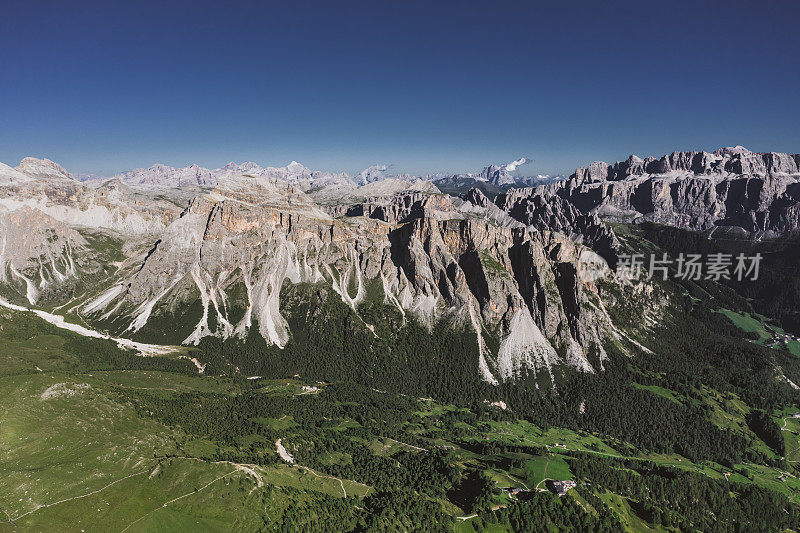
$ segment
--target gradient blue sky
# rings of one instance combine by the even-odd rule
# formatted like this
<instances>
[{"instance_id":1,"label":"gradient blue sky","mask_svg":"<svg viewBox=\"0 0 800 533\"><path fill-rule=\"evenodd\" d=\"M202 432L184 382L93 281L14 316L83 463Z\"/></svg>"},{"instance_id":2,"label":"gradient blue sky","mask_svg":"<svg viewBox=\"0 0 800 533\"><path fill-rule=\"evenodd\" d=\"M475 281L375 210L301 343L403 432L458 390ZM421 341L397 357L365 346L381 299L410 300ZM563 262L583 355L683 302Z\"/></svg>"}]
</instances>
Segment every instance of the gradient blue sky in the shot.
<instances>
[{"instance_id":1,"label":"gradient blue sky","mask_svg":"<svg viewBox=\"0 0 800 533\"><path fill-rule=\"evenodd\" d=\"M373 163L389 163L402 172L467 171L526 155L535 160L524 173L563 173L596 159L614 161L631 153L659 155L679 149L707 149L739 143L757 151L800 151L800 1L748 2L695 0L690 2L572 2L524 3L502 2L65 2L12 1L4 4L0 32L0 161L13 165L26 155L49 157L76 172L109 173L159 162L179 166L193 162L213 168L232 160L281 165L295 159L314 169L355 171Z\"/></svg>"}]
</instances>

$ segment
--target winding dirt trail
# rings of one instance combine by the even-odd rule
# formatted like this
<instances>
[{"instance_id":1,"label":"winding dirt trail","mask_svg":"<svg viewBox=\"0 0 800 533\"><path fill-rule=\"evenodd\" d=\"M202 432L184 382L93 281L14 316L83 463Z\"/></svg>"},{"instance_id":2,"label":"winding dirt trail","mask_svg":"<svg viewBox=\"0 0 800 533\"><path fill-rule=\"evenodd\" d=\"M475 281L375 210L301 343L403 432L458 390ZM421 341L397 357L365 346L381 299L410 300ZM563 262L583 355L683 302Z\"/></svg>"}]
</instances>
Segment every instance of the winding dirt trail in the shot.
<instances>
[{"instance_id":1,"label":"winding dirt trail","mask_svg":"<svg viewBox=\"0 0 800 533\"><path fill-rule=\"evenodd\" d=\"M543 472L543 479L538 482L536 486L535 485L534 490L540 490L539 486L547 480L546 475L548 467L549 467L550 459L548 459L545 465Z\"/></svg>"},{"instance_id":2,"label":"winding dirt trail","mask_svg":"<svg viewBox=\"0 0 800 533\"><path fill-rule=\"evenodd\" d=\"M116 480L94 491L84 494L64 499L48 504L37 505L34 509L23 514L17 516L12 519L12 522L31 514L43 508L48 508L59 504L78 499L81 499L98 493L124 480L149 472L149 470L135 473Z\"/></svg>"},{"instance_id":3,"label":"winding dirt trail","mask_svg":"<svg viewBox=\"0 0 800 533\"><path fill-rule=\"evenodd\" d=\"M120 532L123 533L131 527L142 520L151 515L158 510L162 509L175 502L186 497L197 493L205 489L214 483L224 478L237 472L238 468L213 480L198 489L182 495L166 502L161 506L154 509L132 522Z\"/></svg>"}]
</instances>

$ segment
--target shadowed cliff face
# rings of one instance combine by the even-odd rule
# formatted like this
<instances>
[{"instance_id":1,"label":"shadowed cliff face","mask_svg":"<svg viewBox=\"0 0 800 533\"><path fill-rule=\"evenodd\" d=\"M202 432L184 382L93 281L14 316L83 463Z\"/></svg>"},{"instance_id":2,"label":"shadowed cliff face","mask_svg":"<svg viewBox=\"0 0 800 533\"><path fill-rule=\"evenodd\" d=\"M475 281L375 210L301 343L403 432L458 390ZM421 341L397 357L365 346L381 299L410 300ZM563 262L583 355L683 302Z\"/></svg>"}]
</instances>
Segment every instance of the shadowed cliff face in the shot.
<instances>
[{"instance_id":1,"label":"shadowed cliff face","mask_svg":"<svg viewBox=\"0 0 800 533\"><path fill-rule=\"evenodd\" d=\"M498 207L509 214L512 218L524 224L532 230L560 232L576 242L584 244L591 248L606 260L612 267L616 265L619 243L612 230L603 223L596 214L584 214L573 204L557 195L545 196L534 192L527 194L517 194L514 190L508 193L499 195L494 199Z\"/></svg>"},{"instance_id":2,"label":"shadowed cliff face","mask_svg":"<svg viewBox=\"0 0 800 533\"><path fill-rule=\"evenodd\" d=\"M114 181L89 187L47 163L29 162L31 175L9 170L0 198L8 213L3 217L5 283L20 302L66 304L95 327L139 340L197 345L209 338L244 339L256 335L278 351L296 341L294 307L285 300L310 294L320 302L333 293L355 327L376 338L390 327L378 321L381 311L400 317L391 327L402 328L411 321L432 329L443 324L474 333L478 360L472 362L487 382L497 383L529 376L554 381L563 367L586 372L601 371L606 357L603 343L619 341L621 335L608 316L598 286L620 284L607 265L615 265L621 244L605 220L652 219L680 227L709 228L727 224L762 232L797 227L799 190L793 158L736 151L716 154L677 153L658 160L632 158L616 165L594 164L561 183L533 188L508 190L491 201L476 188L460 199L442 193L428 181L379 180L362 187L334 185L305 192L303 188L270 176L227 175L212 189L135 189ZM88 230L107 232L119 257L100 265L96 236L89 239ZM731 174L728 169L747 169L765 174ZM62 295L60 287L81 286Z\"/></svg>"},{"instance_id":3,"label":"shadowed cliff face","mask_svg":"<svg viewBox=\"0 0 800 533\"><path fill-rule=\"evenodd\" d=\"M280 292L288 284L309 284L321 291L333 290L357 317L362 304L372 297L429 327L444 321L476 332L482 377L493 383L537 373L552 380L555 367L566 366L594 373L586 354L603 354L602 342L612 327L607 316L598 309L580 309L593 287L582 282L578 276L581 253L592 253L557 233L531 231L519 223L511 224L493 203L481 206L440 195L418 197L417 193L382 198L380 215L334 218L320 208L304 193L282 182L261 180L252 184L222 184L214 191L195 198L179 217L167 226L147 253L131 259L122 276L79 308L87 319L144 339L164 322L162 318L194 308L194 314L176 327L185 329L184 344L196 344L208 336L245 338L251 330L259 333L268 343L282 348L293 340ZM509 225L499 225L491 220L492 214Z\"/></svg>"},{"instance_id":4,"label":"shadowed cliff face","mask_svg":"<svg viewBox=\"0 0 800 533\"><path fill-rule=\"evenodd\" d=\"M675 152L659 159L631 156L628 160L611 165L599 161L579 169L566 181L538 187L512 190L498 197L497 204L517 219L527 223L532 217L520 212L537 197L541 197L540 203L556 202L555 197L566 200L584 214L596 214L605 220L616 221L646 220L687 229L706 230L726 226L736 227L759 236L772 237L800 231L798 188L800 184L799 156L775 153L756 154L737 146L713 152Z\"/></svg>"},{"instance_id":5,"label":"shadowed cliff face","mask_svg":"<svg viewBox=\"0 0 800 533\"><path fill-rule=\"evenodd\" d=\"M603 300L623 285L611 271L622 245L605 220L650 220L699 230L731 225L763 234L797 230L800 217L797 158L778 154L754 154L738 148L709 153L682 152L656 159L631 158L614 166L596 162L564 182L532 188L508 190L491 201L477 188L460 198L441 193L430 181L386 179L359 187L335 180L311 189L267 174L253 176L227 172L212 188L191 187L178 189L130 187L116 180L89 185L76 181L61 167L45 160L27 160L17 169L0 166L0 235L2 241L0 289L5 297L28 305L64 306L101 330L143 341L197 345L209 338L244 339L259 337L279 353L302 335L313 336L313 328L299 331L297 309L334 298L350 325L370 339L412 326L467 331L478 360L469 362L489 384L529 377L554 382L563 369L597 373L603 369L608 341L625 350L624 333L612 323ZM321 305L312 305L317 320L325 320Z\"/></svg>"}]
</instances>

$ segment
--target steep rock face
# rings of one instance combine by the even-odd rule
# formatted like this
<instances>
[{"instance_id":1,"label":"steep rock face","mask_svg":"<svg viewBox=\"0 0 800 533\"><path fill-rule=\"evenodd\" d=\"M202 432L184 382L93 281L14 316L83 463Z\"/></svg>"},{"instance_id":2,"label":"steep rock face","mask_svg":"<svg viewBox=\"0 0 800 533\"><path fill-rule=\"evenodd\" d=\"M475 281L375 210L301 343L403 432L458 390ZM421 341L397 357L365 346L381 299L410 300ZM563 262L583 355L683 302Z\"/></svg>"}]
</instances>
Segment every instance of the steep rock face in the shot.
<instances>
[{"instance_id":1,"label":"steep rock face","mask_svg":"<svg viewBox=\"0 0 800 533\"><path fill-rule=\"evenodd\" d=\"M0 207L0 283L13 285L31 305L37 303L40 293L47 288L64 282L78 273L78 261L87 242L78 232L68 226L53 219L40 211L25 206L12 212Z\"/></svg>"},{"instance_id":2,"label":"steep rock face","mask_svg":"<svg viewBox=\"0 0 800 533\"><path fill-rule=\"evenodd\" d=\"M490 165L490 166L484 168L481 173L476 177L480 180L487 181L492 184L499 187L515 184L516 180L510 173L505 166Z\"/></svg>"},{"instance_id":3,"label":"steep rock face","mask_svg":"<svg viewBox=\"0 0 800 533\"><path fill-rule=\"evenodd\" d=\"M798 173L798 156L780 153L754 153L740 146L730 148L722 148L714 152L692 151L675 152L665 155L658 159L651 157L644 159L631 155L627 160L618 162L612 165L599 161L591 163L588 167L578 168L570 178L578 184L630 179L638 176L675 173L687 173L699 175L722 175L729 174L759 176L793 175Z\"/></svg>"},{"instance_id":4,"label":"steep rock face","mask_svg":"<svg viewBox=\"0 0 800 533\"><path fill-rule=\"evenodd\" d=\"M775 153L755 154L741 147L720 149L715 152L674 152L659 159L631 156L628 160L611 165L599 162L578 170L566 181L512 192L518 203L523 196L541 196L546 202L557 196L568 201L584 213L595 213L608 220L627 221L642 219L689 229L709 230L719 226L735 226L751 233L778 235L800 230L800 220L797 215L800 198L800 172L797 164L798 156Z\"/></svg>"},{"instance_id":5,"label":"steep rock face","mask_svg":"<svg viewBox=\"0 0 800 533\"><path fill-rule=\"evenodd\" d=\"M581 183L593 183L607 180L610 174L612 167L606 163L597 161L592 163L587 167L582 167L576 170L576 171L570 179L575 179L576 182Z\"/></svg>"},{"instance_id":6,"label":"steep rock face","mask_svg":"<svg viewBox=\"0 0 800 533\"><path fill-rule=\"evenodd\" d=\"M582 214L573 204L557 195L548 196L537 194L530 189L513 189L495 198L495 204L513 218L533 229L544 231L554 231L562 233L576 242L585 244L597 252L613 266L616 262L618 252L620 245L613 231L602 222L596 214Z\"/></svg>"},{"instance_id":7,"label":"steep rock face","mask_svg":"<svg viewBox=\"0 0 800 533\"><path fill-rule=\"evenodd\" d=\"M348 217L363 216L394 224L400 223L409 219L420 216L427 209L448 211L452 209L451 197L435 196L421 192L409 192L404 194L398 194L387 197L377 197L367 198L363 202L351 205L340 205L326 206L326 211L335 217L348 216Z\"/></svg>"},{"instance_id":8,"label":"steep rock face","mask_svg":"<svg viewBox=\"0 0 800 533\"><path fill-rule=\"evenodd\" d=\"M164 229L182 210L178 199L156 198L136 192L114 180L92 185L81 183L70 176L65 177L58 174L38 172L31 176L19 173L30 179L13 179L0 186L0 205L12 211L26 207L38 210L61 222L78 226L107 229L130 235L155 233Z\"/></svg>"},{"instance_id":9,"label":"steep rock face","mask_svg":"<svg viewBox=\"0 0 800 533\"><path fill-rule=\"evenodd\" d=\"M438 195L439 191L432 183L419 180L413 181L386 179L355 188L355 187L344 188L336 186L309 192L310 196L322 205L325 210L334 218L346 216L364 216L394 223L404 220L427 206L446 205L450 201L449 197Z\"/></svg>"},{"instance_id":10,"label":"steep rock face","mask_svg":"<svg viewBox=\"0 0 800 533\"><path fill-rule=\"evenodd\" d=\"M597 247L602 226L593 215L584 214L557 195L545 202L509 195L496 205L477 189L460 198L442 194L431 181L387 178L358 187L350 180L332 176L317 179L311 172L312 188L302 165L290 165L277 173L251 165L227 165L214 187L139 187L116 179L83 184L48 162L25 161L20 170L0 167L0 235L4 240L2 260L6 277L0 284L15 300L52 305L67 303L97 328L142 340L198 345L205 337L248 338L257 334L279 350L296 340L291 324L299 323L294 300L300 294L337 296L339 309L368 336L387 331L384 322L368 324L376 301L395 317L392 327L459 328L476 344L478 360L472 362L487 382L497 383L529 376L554 383L556 375L567 367L591 373L603 369L604 344L615 331L598 297L595 280L612 275L605 260L575 240ZM112 254L97 258L109 238L114 241Z\"/></svg>"},{"instance_id":11,"label":"steep rock face","mask_svg":"<svg viewBox=\"0 0 800 533\"><path fill-rule=\"evenodd\" d=\"M437 195L397 203L397 210L384 210L381 216L350 216L337 220L320 209L305 193L283 182L251 178L221 184L214 192L196 198L177 220L167 227L135 272L84 305L82 311L90 320L116 319L128 333L144 332L168 309L186 308L200 301L198 321L183 342L196 345L205 336L244 336L253 327L270 343L283 348L293 336L279 303L283 284L311 283L332 288L356 314L370 287L379 287L385 304L430 326L445 319L474 329L480 349L478 365L485 380L494 383L532 373L552 378L554 366L565 365L591 372L601 369L604 356L602 342L612 326L602 310L584 305L593 287L581 277L581 255L592 253L567 239L550 233L532 233L521 225L500 226L472 211L461 213L450 198Z\"/></svg>"}]
</instances>

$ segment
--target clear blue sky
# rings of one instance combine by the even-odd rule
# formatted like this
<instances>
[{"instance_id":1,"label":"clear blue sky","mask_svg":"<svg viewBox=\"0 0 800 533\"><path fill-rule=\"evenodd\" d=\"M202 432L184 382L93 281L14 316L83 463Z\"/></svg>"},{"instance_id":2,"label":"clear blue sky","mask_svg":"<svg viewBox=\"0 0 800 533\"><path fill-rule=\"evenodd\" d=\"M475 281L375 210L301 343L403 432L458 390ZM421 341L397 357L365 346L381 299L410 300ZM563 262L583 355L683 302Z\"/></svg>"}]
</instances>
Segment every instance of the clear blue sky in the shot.
<instances>
[{"instance_id":1,"label":"clear blue sky","mask_svg":"<svg viewBox=\"0 0 800 533\"><path fill-rule=\"evenodd\" d=\"M192 162L215 168L231 160L283 165L294 158L312 168L353 171L374 163L390 163L400 172L465 171L526 155L535 160L525 173L567 171L596 159L614 161L633 153L658 155L680 149L708 149L737 143L759 151L800 152L800 1L583 2L549 3L388 1L350 2L345 0L317 2L6 2L0 24L0 161L14 165L26 155L52 158L75 172L111 173L156 162L182 166Z\"/></svg>"}]
</instances>

